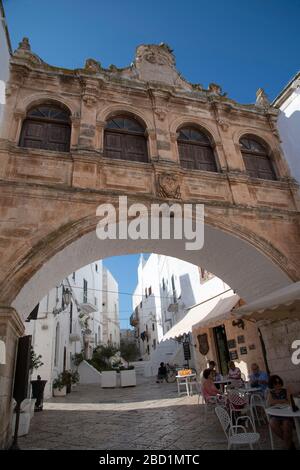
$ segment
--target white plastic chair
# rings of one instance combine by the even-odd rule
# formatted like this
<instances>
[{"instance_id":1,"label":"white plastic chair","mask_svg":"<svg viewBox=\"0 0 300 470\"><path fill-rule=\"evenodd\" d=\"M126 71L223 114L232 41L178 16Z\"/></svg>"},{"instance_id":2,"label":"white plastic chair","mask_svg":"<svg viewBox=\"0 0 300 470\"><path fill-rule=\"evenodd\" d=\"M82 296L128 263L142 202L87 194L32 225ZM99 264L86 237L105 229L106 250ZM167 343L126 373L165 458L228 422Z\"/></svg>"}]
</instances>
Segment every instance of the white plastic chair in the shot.
<instances>
[{"instance_id":1,"label":"white plastic chair","mask_svg":"<svg viewBox=\"0 0 300 470\"><path fill-rule=\"evenodd\" d=\"M235 390L229 390L228 393L227 399L230 412L230 418L233 422L233 417L236 422L240 419L244 418L249 413L251 417L251 423L255 432L256 430L253 409L250 405L248 397L244 396L240 396L240 394Z\"/></svg>"},{"instance_id":2,"label":"white plastic chair","mask_svg":"<svg viewBox=\"0 0 300 470\"><path fill-rule=\"evenodd\" d=\"M260 427L262 421L262 425L266 423L265 402L263 398L260 394L251 394L250 399L250 405L252 412L252 414Z\"/></svg>"},{"instance_id":3,"label":"white plastic chair","mask_svg":"<svg viewBox=\"0 0 300 470\"><path fill-rule=\"evenodd\" d=\"M229 415L224 407L218 406L215 408L215 412L218 418L228 441L228 451L232 447L244 445L249 445L250 449L253 450L253 445L259 442L260 434L254 431L255 432L247 432L245 427L237 424L233 425ZM250 417L247 417L251 425L252 421ZM237 421L238 423L239 417Z\"/></svg>"}]
</instances>

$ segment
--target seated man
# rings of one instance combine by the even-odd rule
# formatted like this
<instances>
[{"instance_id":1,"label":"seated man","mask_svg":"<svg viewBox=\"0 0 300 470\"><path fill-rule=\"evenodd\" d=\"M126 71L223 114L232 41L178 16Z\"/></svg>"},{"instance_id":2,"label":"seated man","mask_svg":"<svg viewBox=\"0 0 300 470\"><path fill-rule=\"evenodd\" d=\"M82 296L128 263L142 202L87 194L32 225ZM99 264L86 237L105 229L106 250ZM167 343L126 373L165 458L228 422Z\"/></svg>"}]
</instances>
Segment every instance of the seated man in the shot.
<instances>
[{"instance_id":1,"label":"seated man","mask_svg":"<svg viewBox=\"0 0 300 470\"><path fill-rule=\"evenodd\" d=\"M260 371L259 367L257 363L253 363L251 366L252 374L250 374L250 382L252 387L259 387L261 392L264 394L268 386L268 382L269 380L268 375L266 372Z\"/></svg>"},{"instance_id":2,"label":"seated man","mask_svg":"<svg viewBox=\"0 0 300 470\"><path fill-rule=\"evenodd\" d=\"M165 380L167 381L167 369L163 361L162 363L161 361L160 366L158 369L158 372L157 379L156 383L162 383L164 379Z\"/></svg>"}]
</instances>

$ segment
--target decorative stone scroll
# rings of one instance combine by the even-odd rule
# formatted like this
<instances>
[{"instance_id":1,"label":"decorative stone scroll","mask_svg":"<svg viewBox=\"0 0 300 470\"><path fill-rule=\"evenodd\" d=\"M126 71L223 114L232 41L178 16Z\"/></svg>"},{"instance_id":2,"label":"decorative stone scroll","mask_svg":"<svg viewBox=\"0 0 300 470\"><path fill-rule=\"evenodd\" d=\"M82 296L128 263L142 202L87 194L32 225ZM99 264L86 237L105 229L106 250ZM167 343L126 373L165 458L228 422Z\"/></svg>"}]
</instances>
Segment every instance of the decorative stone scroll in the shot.
<instances>
[{"instance_id":1,"label":"decorative stone scroll","mask_svg":"<svg viewBox=\"0 0 300 470\"><path fill-rule=\"evenodd\" d=\"M256 93L256 105L266 108L267 108L271 105L270 104L269 100L265 92L262 88L259 88Z\"/></svg>"},{"instance_id":2,"label":"decorative stone scroll","mask_svg":"<svg viewBox=\"0 0 300 470\"><path fill-rule=\"evenodd\" d=\"M101 64L97 61L91 58L90 58L86 60L84 69L86 70L93 73L97 73L101 71Z\"/></svg>"}]
</instances>

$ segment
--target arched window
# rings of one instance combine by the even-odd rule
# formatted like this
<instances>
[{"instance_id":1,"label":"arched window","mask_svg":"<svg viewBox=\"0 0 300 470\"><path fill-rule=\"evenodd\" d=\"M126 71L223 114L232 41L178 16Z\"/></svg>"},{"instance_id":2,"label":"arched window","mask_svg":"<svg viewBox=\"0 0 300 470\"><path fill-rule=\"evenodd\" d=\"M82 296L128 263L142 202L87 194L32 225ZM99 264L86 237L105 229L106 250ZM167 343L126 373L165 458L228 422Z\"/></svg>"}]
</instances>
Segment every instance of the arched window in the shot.
<instances>
[{"instance_id":1,"label":"arched window","mask_svg":"<svg viewBox=\"0 0 300 470\"><path fill-rule=\"evenodd\" d=\"M134 119L126 116L117 116L110 119L107 123L105 131L104 154L105 157L116 159L144 162L148 162L147 143L145 135L145 130L141 124Z\"/></svg>"},{"instance_id":2,"label":"arched window","mask_svg":"<svg viewBox=\"0 0 300 470\"><path fill-rule=\"evenodd\" d=\"M20 140L20 146L23 147L43 149L58 151L63 152L68 152L70 148L70 137L71 133L70 118L70 112L66 109L53 104L43 104L29 110L23 123Z\"/></svg>"},{"instance_id":3,"label":"arched window","mask_svg":"<svg viewBox=\"0 0 300 470\"><path fill-rule=\"evenodd\" d=\"M209 138L204 133L193 127L187 127L180 129L177 141L181 166L188 169L194 169L217 172L217 167L215 157Z\"/></svg>"},{"instance_id":4,"label":"arched window","mask_svg":"<svg viewBox=\"0 0 300 470\"><path fill-rule=\"evenodd\" d=\"M272 163L270 159L268 150L266 145L260 142L252 136L245 136L240 139L240 145L243 158L247 173L252 177L271 180L275 180L276 178L275 172Z\"/></svg>"}]
</instances>

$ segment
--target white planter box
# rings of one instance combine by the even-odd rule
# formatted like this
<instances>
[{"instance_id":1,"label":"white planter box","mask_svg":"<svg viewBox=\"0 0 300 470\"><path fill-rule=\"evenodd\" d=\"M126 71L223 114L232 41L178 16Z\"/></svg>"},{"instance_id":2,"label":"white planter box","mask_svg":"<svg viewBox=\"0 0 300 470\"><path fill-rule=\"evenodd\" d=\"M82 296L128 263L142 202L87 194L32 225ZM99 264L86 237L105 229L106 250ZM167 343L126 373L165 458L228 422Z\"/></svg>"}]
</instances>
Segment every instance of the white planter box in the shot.
<instances>
[{"instance_id":1,"label":"white planter box","mask_svg":"<svg viewBox=\"0 0 300 470\"><path fill-rule=\"evenodd\" d=\"M102 372L101 373L101 387L104 388L115 388L116 386L117 376L117 372L113 371L104 371Z\"/></svg>"},{"instance_id":2,"label":"white planter box","mask_svg":"<svg viewBox=\"0 0 300 470\"><path fill-rule=\"evenodd\" d=\"M31 419L34 413L34 407L36 400L37 399L25 399L21 404L21 411L19 421L18 436L23 436L27 434L28 434L29 430L30 424ZM12 425L12 435L14 435L15 428L16 414L17 413L13 412ZM14 407L15 405L16 404L14 400Z\"/></svg>"},{"instance_id":3,"label":"white planter box","mask_svg":"<svg viewBox=\"0 0 300 470\"><path fill-rule=\"evenodd\" d=\"M66 396L66 387L65 385L62 389L54 388L53 389L53 396L56 397L62 396Z\"/></svg>"},{"instance_id":4,"label":"white planter box","mask_svg":"<svg viewBox=\"0 0 300 470\"><path fill-rule=\"evenodd\" d=\"M124 370L120 371L121 379L121 387L132 386L136 386L136 373L135 369L131 369L129 370Z\"/></svg>"}]
</instances>

